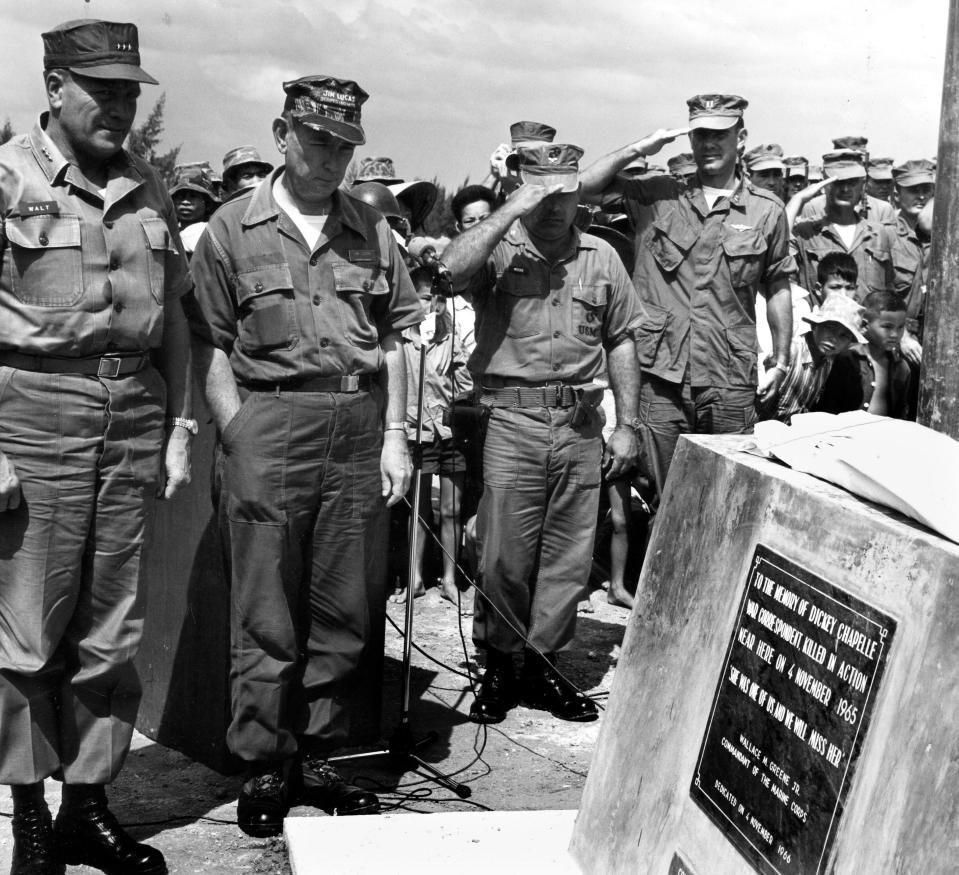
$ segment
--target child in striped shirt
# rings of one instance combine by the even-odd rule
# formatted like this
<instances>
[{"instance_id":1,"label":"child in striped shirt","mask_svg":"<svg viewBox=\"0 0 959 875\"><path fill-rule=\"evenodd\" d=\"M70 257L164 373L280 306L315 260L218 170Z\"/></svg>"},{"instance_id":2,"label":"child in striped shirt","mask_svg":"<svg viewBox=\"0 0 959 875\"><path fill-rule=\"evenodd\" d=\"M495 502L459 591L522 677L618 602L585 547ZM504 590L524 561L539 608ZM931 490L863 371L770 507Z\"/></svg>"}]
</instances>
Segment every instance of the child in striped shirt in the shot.
<instances>
[{"instance_id":1,"label":"child in striped shirt","mask_svg":"<svg viewBox=\"0 0 959 875\"><path fill-rule=\"evenodd\" d=\"M777 364L785 373L774 408L759 413L762 419L776 419L788 423L792 415L807 411L817 400L829 375L833 361L853 344L866 342L862 330L862 308L849 295L856 286L857 272L855 262L847 253L828 253L821 261L818 268L817 292L825 295L823 303L802 319L812 326L794 337L791 347L790 363L788 367Z\"/></svg>"}]
</instances>

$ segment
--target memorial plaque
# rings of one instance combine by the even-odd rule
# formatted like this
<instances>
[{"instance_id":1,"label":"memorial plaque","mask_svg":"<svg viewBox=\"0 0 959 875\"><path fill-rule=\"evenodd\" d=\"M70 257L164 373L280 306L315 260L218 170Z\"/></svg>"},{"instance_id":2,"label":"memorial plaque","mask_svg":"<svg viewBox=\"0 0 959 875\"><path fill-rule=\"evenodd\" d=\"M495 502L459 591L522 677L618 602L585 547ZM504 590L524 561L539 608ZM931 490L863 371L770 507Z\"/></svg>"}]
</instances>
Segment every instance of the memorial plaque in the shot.
<instances>
[{"instance_id":1,"label":"memorial plaque","mask_svg":"<svg viewBox=\"0 0 959 875\"><path fill-rule=\"evenodd\" d=\"M769 875L810 875L824 872L878 689L896 624L890 617L758 544L712 705L691 788L691 797L757 871Z\"/></svg>"}]
</instances>

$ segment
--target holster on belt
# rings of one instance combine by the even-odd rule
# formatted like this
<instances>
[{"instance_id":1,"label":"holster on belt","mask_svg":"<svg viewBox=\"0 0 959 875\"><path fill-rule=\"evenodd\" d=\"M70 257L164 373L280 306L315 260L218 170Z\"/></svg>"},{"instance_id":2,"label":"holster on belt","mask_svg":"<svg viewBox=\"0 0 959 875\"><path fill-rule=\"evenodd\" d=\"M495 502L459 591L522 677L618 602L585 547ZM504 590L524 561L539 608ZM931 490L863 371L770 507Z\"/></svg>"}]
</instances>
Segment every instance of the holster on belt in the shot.
<instances>
[{"instance_id":1,"label":"holster on belt","mask_svg":"<svg viewBox=\"0 0 959 875\"><path fill-rule=\"evenodd\" d=\"M605 390L604 386L593 384L576 390L576 401L572 408L571 425L575 427L587 424L594 417L601 404Z\"/></svg>"}]
</instances>

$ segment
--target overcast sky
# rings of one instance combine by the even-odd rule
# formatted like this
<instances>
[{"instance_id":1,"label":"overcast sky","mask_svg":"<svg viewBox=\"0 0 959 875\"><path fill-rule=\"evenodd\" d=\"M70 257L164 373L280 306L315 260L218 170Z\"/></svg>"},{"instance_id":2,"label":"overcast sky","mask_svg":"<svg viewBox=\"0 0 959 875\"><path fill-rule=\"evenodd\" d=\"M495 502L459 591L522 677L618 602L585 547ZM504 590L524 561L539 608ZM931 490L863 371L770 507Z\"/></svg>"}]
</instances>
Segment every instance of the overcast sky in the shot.
<instances>
[{"instance_id":1,"label":"overcast sky","mask_svg":"<svg viewBox=\"0 0 959 875\"><path fill-rule=\"evenodd\" d=\"M948 0L906 4L898 0L733 0L586 0L471 0L336 0L2 0L4 70L0 119L8 115L18 133L27 129L43 106L41 32L63 21L84 16L134 22L139 26L143 67L162 84L144 87L139 119L143 120L159 93L167 93L165 146L182 145L181 160L209 160L218 168L225 150L252 142L272 161L276 157L269 126L282 103L281 81L316 72L355 79L371 96L363 110L368 142L356 154L392 156L400 177L433 178L456 188L468 174L475 182L486 173L490 151L508 138L508 125L522 118L549 123L559 130L557 140L585 147L586 162L658 128L685 125L687 97L700 92L739 93L748 99L749 146L778 141L788 153L818 158L836 135L868 135L871 155L903 159L936 155ZM685 138L663 150L662 159L689 148Z\"/></svg>"}]
</instances>

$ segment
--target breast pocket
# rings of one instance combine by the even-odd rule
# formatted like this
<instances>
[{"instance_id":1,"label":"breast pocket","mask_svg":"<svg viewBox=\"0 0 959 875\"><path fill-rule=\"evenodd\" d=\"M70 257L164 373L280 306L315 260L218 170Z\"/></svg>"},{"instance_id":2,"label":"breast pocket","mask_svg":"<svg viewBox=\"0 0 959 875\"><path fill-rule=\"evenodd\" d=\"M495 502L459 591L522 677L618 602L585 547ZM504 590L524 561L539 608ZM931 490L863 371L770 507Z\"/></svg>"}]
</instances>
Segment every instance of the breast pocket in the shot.
<instances>
[{"instance_id":1,"label":"breast pocket","mask_svg":"<svg viewBox=\"0 0 959 875\"><path fill-rule=\"evenodd\" d=\"M343 261L338 261L331 264L344 335L350 344L363 349L371 349L379 340L374 309L379 307L377 301L383 302L390 289L381 265L376 264L359 264Z\"/></svg>"},{"instance_id":2,"label":"breast pocket","mask_svg":"<svg viewBox=\"0 0 959 875\"><path fill-rule=\"evenodd\" d=\"M156 303L162 306L164 301L165 279L167 259L177 253L169 229L165 220L159 217L140 218L145 237L148 250L148 268L151 292Z\"/></svg>"},{"instance_id":3,"label":"breast pocket","mask_svg":"<svg viewBox=\"0 0 959 875\"><path fill-rule=\"evenodd\" d=\"M496 287L496 296L498 316L503 331L509 338L518 339L532 337L543 333L542 314L543 301L548 293L539 279L527 273L518 273L508 270L499 277Z\"/></svg>"},{"instance_id":4,"label":"breast pocket","mask_svg":"<svg viewBox=\"0 0 959 875\"><path fill-rule=\"evenodd\" d=\"M292 349L297 345L298 337L292 281L289 266L282 264L257 269L238 275L236 280L239 314L238 341L243 351L254 356L278 349Z\"/></svg>"},{"instance_id":5,"label":"breast pocket","mask_svg":"<svg viewBox=\"0 0 959 875\"><path fill-rule=\"evenodd\" d=\"M646 245L663 272L670 273L676 270L696 242L697 234L680 215L673 211L656 217L646 237Z\"/></svg>"},{"instance_id":6,"label":"breast pocket","mask_svg":"<svg viewBox=\"0 0 959 875\"><path fill-rule=\"evenodd\" d=\"M608 302L608 285L603 284L584 284L573 289L572 294L571 319L570 332L574 338L590 346L601 344Z\"/></svg>"},{"instance_id":7,"label":"breast pocket","mask_svg":"<svg viewBox=\"0 0 959 875\"><path fill-rule=\"evenodd\" d=\"M730 232L724 238L722 243L730 273L733 288L748 287L755 290L762 274L764 255L767 249L767 242L758 229L744 232Z\"/></svg>"},{"instance_id":8,"label":"breast pocket","mask_svg":"<svg viewBox=\"0 0 959 875\"><path fill-rule=\"evenodd\" d=\"M43 307L65 307L76 303L83 297L83 280L80 219L76 216L39 215L21 218L8 218L3 222L10 253L11 288L14 295L24 304Z\"/></svg>"}]
</instances>

